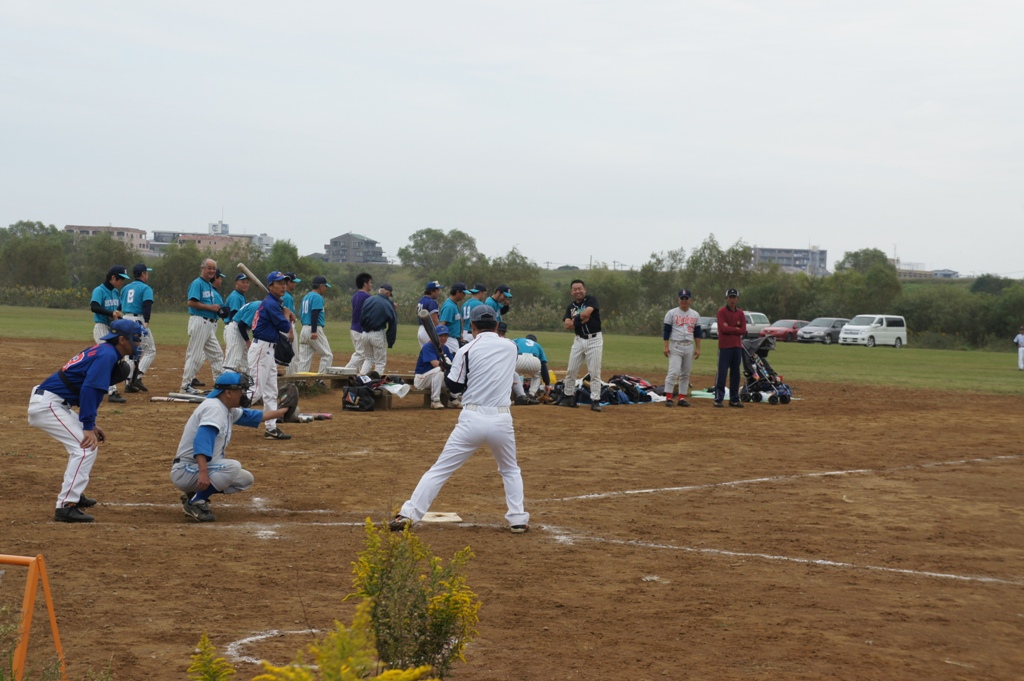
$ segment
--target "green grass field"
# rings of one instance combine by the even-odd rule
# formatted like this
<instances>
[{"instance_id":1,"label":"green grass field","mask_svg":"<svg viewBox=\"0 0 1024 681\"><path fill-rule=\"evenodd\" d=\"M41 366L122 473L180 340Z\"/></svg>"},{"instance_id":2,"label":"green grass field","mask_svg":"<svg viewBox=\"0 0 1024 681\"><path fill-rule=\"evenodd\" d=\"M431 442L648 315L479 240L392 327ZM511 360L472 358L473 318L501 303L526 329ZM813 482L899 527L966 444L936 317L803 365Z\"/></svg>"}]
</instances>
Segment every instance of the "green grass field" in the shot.
<instances>
[{"instance_id":1,"label":"green grass field","mask_svg":"<svg viewBox=\"0 0 1024 681\"><path fill-rule=\"evenodd\" d=\"M967 351L848 347L780 343L769 359L773 366L790 383L798 387L801 381L848 382L883 386L1020 395L1024 390L1024 372L1017 371L1014 353ZM92 314L80 311L0 306L0 338L29 338L92 341ZM657 384L663 382L667 361L662 354L661 338L609 335L604 342L603 370L639 375ZM158 345L186 345L187 314L162 314L154 316L152 327ZM555 368L565 368L572 339L569 332L536 332L538 339ZM410 360L418 349L413 325L399 326L398 341L393 354ZM707 376L715 373L717 342L704 341L704 354L695 364L694 375ZM345 356L352 351L347 326L333 325L327 329L334 351Z\"/></svg>"}]
</instances>

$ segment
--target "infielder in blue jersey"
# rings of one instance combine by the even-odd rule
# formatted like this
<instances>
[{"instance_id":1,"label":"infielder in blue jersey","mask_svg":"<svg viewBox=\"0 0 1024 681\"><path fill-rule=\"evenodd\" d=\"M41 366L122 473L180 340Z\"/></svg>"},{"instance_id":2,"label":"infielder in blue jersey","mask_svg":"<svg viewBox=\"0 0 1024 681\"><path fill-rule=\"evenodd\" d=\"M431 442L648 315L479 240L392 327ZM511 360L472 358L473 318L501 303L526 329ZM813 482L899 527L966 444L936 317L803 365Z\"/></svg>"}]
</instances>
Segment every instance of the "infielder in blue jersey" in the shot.
<instances>
[{"instance_id":1,"label":"infielder in blue jersey","mask_svg":"<svg viewBox=\"0 0 1024 681\"><path fill-rule=\"evenodd\" d=\"M84 495L97 456L99 444L105 441L106 435L96 422L98 409L109 386L126 379L131 367L121 359L133 355L142 339L143 328L134 321L120 319L112 322L110 332L102 336L98 344L82 351L39 385L33 388L28 409L28 421L30 425L43 431L65 446L69 457L54 517L55 521L71 523L91 522L95 519L81 510L95 505L96 501ZM72 407L78 407L77 419Z\"/></svg>"},{"instance_id":2,"label":"infielder in blue jersey","mask_svg":"<svg viewBox=\"0 0 1024 681\"><path fill-rule=\"evenodd\" d=\"M153 270L144 263L137 263L133 268L134 281L123 286L121 293L121 308L125 318L137 322L148 331L143 336L140 345L140 355L138 361L134 363L132 375L126 383L125 393L148 392L148 388L142 383L142 377L151 366L156 355L155 342L150 326L154 298L153 289L148 285L149 273Z\"/></svg>"},{"instance_id":3,"label":"infielder in blue jersey","mask_svg":"<svg viewBox=\"0 0 1024 681\"><path fill-rule=\"evenodd\" d=\"M438 281L431 281L426 283L424 293L417 305L417 317L419 325L417 332L417 337L421 348L430 342L430 338L422 321L418 316L421 311L425 310L429 313L432 322L435 328L439 323L439 305L437 301L443 287Z\"/></svg>"},{"instance_id":4,"label":"infielder in blue jersey","mask_svg":"<svg viewBox=\"0 0 1024 681\"><path fill-rule=\"evenodd\" d=\"M324 315L325 303L324 295L331 286L323 275L313 277L311 291L302 298L300 319L302 327L299 344L300 356L298 367L298 372L309 372L314 354L320 354L318 373L323 373L333 365L333 355L325 330L325 319Z\"/></svg>"},{"instance_id":5,"label":"infielder in blue jersey","mask_svg":"<svg viewBox=\"0 0 1024 681\"><path fill-rule=\"evenodd\" d=\"M274 271L267 275L266 284L269 292L257 309L253 319L253 340L249 349L248 360L254 383L254 395L261 396L265 409L272 411L277 410L278 389L277 372L275 360L275 346L282 335L287 336L289 342L293 341L293 328L283 312L280 301L286 289L286 277L281 271ZM266 421L265 439L286 440L292 438L277 427L276 417Z\"/></svg>"},{"instance_id":6,"label":"infielder in blue jersey","mask_svg":"<svg viewBox=\"0 0 1024 681\"><path fill-rule=\"evenodd\" d=\"M124 265L115 265L109 269L104 282L93 290L90 305L94 323L93 338L95 343L99 343L101 338L110 331L110 324L118 319L122 318L120 291L130 278ZM127 401L119 394L116 384L108 387L109 402L122 403Z\"/></svg>"}]
</instances>

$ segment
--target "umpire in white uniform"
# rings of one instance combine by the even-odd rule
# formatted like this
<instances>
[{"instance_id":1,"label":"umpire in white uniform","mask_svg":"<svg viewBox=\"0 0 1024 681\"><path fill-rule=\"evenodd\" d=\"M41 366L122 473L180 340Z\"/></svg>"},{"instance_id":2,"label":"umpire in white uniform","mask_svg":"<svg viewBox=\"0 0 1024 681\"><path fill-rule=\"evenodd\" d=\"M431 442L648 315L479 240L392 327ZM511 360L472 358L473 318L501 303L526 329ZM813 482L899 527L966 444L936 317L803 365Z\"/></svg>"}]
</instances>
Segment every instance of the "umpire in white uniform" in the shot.
<instances>
[{"instance_id":1,"label":"umpire in white uniform","mask_svg":"<svg viewBox=\"0 0 1024 681\"><path fill-rule=\"evenodd\" d=\"M515 371L517 352L514 342L499 337L495 332L497 321L495 310L482 304L472 309L470 320L473 338L456 353L452 366L445 380L451 392L463 392L463 407L456 425L436 462L421 478L411 497L390 524L391 531L401 531L423 518L446 481L481 445L488 445L503 481L508 511L505 516L513 534L525 533L528 529L529 514L524 509L524 488L520 469L517 463L514 429L510 409L510 393Z\"/></svg>"}]
</instances>

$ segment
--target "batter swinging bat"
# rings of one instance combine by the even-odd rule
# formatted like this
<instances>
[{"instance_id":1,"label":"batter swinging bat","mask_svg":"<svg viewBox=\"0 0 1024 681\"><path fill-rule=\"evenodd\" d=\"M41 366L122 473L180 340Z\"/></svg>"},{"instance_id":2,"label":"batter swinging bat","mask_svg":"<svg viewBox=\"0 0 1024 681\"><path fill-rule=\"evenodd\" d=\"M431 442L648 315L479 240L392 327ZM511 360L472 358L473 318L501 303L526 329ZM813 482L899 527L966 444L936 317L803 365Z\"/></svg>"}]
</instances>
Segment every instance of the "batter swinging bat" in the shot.
<instances>
[{"instance_id":1,"label":"batter swinging bat","mask_svg":"<svg viewBox=\"0 0 1024 681\"><path fill-rule=\"evenodd\" d=\"M425 328L429 338L438 354L441 364L448 365L447 357L444 353L443 348L436 331L430 311L421 308L418 313L421 323Z\"/></svg>"},{"instance_id":2,"label":"batter swinging bat","mask_svg":"<svg viewBox=\"0 0 1024 681\"><path fill-rule=\"evenodd\" d=\"M261 279L257 278L249 268L243 263L238 263L237 268L240 272L244 273L248 279L256 283L264 293L269 294L269 291Z\"/></svg>"}]
</instances>

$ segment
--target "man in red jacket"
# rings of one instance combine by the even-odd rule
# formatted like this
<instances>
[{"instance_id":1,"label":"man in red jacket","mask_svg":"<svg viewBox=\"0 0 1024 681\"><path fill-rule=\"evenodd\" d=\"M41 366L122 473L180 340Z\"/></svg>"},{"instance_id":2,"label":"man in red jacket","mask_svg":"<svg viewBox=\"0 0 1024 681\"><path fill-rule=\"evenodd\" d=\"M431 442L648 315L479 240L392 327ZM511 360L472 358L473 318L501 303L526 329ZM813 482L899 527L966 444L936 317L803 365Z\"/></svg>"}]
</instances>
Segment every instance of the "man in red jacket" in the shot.
<instances>
[{"instance_id":1,"label":"man in red jacket","mask_svg":"<svg viewBox=\"0 0 1024 681\"><path fill-rule=\"evenodd\" d=\"M729 288L726 294L727 300L726 305L720 308L717 313L719 354L715 388L714 406L718 408L723 407L726 373L730 371L729 382L729 406L739 408L743 406L739 400L740 374L742 363L742 340L746 335L747 330L745 316L742 310L737 308L738 292L735 288Z\"/></svg>"}]
</instances>

